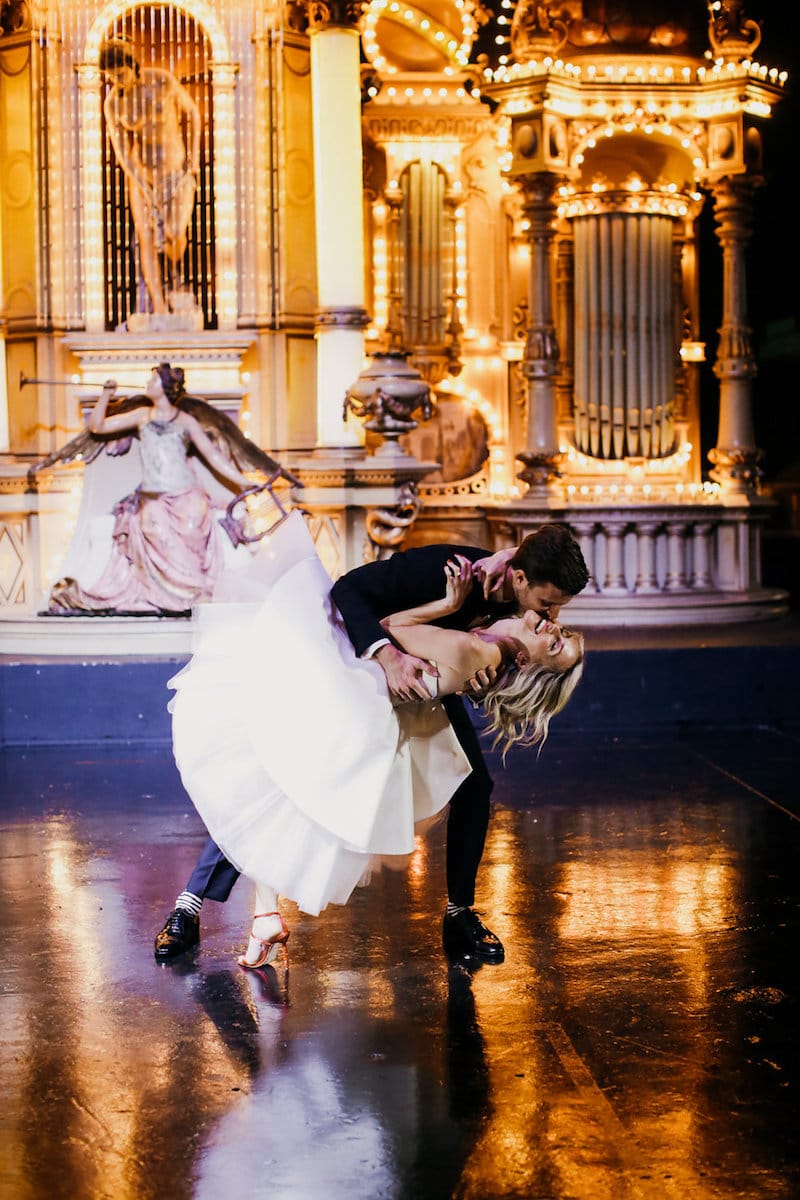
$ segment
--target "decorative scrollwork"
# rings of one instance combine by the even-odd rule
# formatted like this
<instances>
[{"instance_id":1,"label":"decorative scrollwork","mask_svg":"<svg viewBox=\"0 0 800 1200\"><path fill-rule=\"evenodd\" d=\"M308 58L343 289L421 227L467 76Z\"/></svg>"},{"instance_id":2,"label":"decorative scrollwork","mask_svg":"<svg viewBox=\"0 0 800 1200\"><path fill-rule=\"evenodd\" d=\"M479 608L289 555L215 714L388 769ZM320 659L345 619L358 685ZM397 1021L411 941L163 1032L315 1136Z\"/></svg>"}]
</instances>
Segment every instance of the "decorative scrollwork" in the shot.
<instances>
[{"instance_id":1,"label":"decorative scrollwork","mask_svg":"<svg viewBox=\"0 0 800 1200\"><path fill-rule=\"evenodd\" d=\"M710 17L708 28L709 41L715 57L725 60L734 60L751 56L761 42L762 34L760 25L754 20L745 17L743 0L719 0L717 4L709 5Z\"/></svg>"},{"instance_id":2,"label":"decorative scrollwork","mask_svg":"<svg viewBox=\"0 0 800 1200\"><path fill-rule=\"evenodd\" d=\"M356 306L318 309L315 314L315 324L317 328L365 329L369 322L369 317L364 308Z\"/></svg>"},{"instance_id":3,"label":"decorative scrollwork","mask_svg":"<svg viewBox=\"0 0 800 1200\"><path fill-rule=\"evenodd\" d=\"M398 503L393 507L371 509L366 512L366 530L369 540L373 560L385 557L399 548L417 517L422 507L417 485L410 481L401 486L398 492Z\"/></svg>"},{"instance_id":4,"label":"decorative scrollwork","mask_svg":"<svg viewBox=\"0 0 800 1200\"><path fill-rule=\"evenodd\" d=\"M517 7L513 18L510 38L513 55L517 61L522 62L539 56L543 53L556 54L567 41L568 27L564 21L555 17L551 14L549 5L535 2L535 0L521 0Z\"/></svg>"},{"instance_id":5,"label":"decorative scrollwork","mask_svg":"<svg viewBox=\"0 0 800 1200\"><path fill-rule=\"evenodd\" d=\"M307 7L309 28L313 30L330 27L356 28L361 20L366 4L366 0L309 0Z\"/></svg>"},{"instance_id":6,"label":"decorative scrollwork","mask_svg":"<svg viewBox=\"0 0 800 1200\"><path fill-rule=\"evenodd\" d=\"M560 479L562 475L561 467L566 456L560 453L548 454L539 454L527 451L523 451L516 456L523 463L524 469L516 476L533 488L546 486Z\"/></svg>"},{"instance_id":7,"label":"decorative scrollwork","mask_svg":"<svg viewBox=\"0 0 800 1200\"><path fill-rule=\"evenodd\" d=\"M28 7L24 0L0 0L0 36L7 36L18 32L24 28L28 20Z\"/></svg>"},{"instance_id":8,"label":"decorative scrollwork","mask_svg":"<svg viewBox=\"0 0 800 1200\"><path fill-rule=\"evenodd\" d=\"M433 415L434 405L428 385L418 370L407 364L407 353L380 354L373 355L373 364L362 372L348 390L344 400L343 419L351 412L364 422L365 429L381 436L385 441L375 454L403 455L397 444L399 437L415 429L418 423L412 414L419 412L421 419L426 421Z\"/></svg>"},{"instance_id":9,"label":"decorative scrollwork","mask_svg":"<svg viewBox=\"0 0 800 1200\"><path fill-rule=\"evenodd\" d=\"M708 459L715 466L709 473L712 480L730 489L736 488L746 492L759 493L764 472L759 465L764 456L763 451L757 448L751 449L721 448L715 447L708 451Z\"/></svg>"}]
</instances>

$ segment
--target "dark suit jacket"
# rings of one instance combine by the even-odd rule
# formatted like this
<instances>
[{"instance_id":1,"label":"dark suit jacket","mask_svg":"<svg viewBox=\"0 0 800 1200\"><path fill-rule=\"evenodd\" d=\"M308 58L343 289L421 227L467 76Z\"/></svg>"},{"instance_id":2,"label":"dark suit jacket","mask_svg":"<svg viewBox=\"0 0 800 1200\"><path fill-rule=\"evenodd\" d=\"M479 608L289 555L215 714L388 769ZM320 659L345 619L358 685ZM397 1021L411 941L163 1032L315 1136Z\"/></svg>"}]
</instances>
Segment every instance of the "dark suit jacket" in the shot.
<instances>
[{"instance_id":1,"label":"dark suit jacket","mask_svg":"<svg viewBox=\"0 0 800 1200\"><path fill-rule=\"evenodd\" d=\"M380 618L443 597L445 593L445 563L456 554L462 554L473 562L492 552L480 548L450 544L436 544L398 552L389 558L357 567L340 577L333 586L332 597L340 612L349 636L359 656L375 642L387 636L380 624ZM478 619L490 614L497 617L517 611L514 604L486 604L480 583L474 582L471 593L459 611L434 623L449 628L467 629Z\"/></svg>"}]
</instances>

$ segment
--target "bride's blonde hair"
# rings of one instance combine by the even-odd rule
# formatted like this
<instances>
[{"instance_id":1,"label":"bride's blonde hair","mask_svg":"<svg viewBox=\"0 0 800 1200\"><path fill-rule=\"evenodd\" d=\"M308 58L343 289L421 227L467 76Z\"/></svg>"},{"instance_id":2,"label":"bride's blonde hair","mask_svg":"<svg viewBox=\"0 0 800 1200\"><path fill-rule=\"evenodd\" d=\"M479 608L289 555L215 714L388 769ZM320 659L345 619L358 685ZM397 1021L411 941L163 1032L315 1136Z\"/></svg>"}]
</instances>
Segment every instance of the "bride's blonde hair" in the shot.
<instances>
[{"instance_id":1,"label":"bride's blonde hair","mask_svg":"<svg viewBox=\"0 0 800 1200\"><path fill-rule=\"evenodd\" d=\"M489 719L488 732L494 735L492 749L502 744L503 761L513 745L528 746L539 744L540 751L548 735L550 720L566 706L582 676L584 667L584 645L581 637L581 654L579 659L565 671L558 672L547 666L533 665L507 671L496 681L482 701L483 708Z\"/></svg>"}]
</instances>

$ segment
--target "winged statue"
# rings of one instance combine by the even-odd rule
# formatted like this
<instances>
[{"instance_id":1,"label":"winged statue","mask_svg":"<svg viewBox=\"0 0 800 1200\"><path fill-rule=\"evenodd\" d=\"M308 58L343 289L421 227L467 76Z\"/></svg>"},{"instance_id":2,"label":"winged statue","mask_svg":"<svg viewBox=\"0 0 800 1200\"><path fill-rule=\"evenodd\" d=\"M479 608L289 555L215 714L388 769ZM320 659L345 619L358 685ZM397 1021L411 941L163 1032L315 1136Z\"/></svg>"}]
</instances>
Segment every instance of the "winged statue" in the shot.
<instances>
[{"instance_id":1,"label":"winged statue","mask_svg":"<svg viewBox=\"0 0 800 1200\"><path fill-rule=\"evenodd\" d=\"M83 431L64 445L30 466L28 484L35 489L37 473L57 464L81 461L88 467L104 452L111 459L127 454L136 440L142 465L139 486L112 505L113 529L110 551L102 573L94 580L68 573L53 586L44 615L190 615L193 604L209 598L227 555L220 541L220 526L234 548L259 539L286 515L279 492L272 489L279 481L300 488L303 482L245 436L233 420L201 398L185 393L183 370L163 362L153 369L145 392L117 397L115 380L107 381ZM219 504L200 480L192 460L200 460L234 492L223 518L214 520ZM250 506L257 493L268 493L272 521L251 520ZM86 529L75 532L86 540ZM76 552L80 563L88 557Z\"/></svg>"},{"instance_id":2,"label":"winged statue","mask_svg":"<svg viewBox=\"0 0 800 1200\"><path fill-rule=\"evenodd\" d=\"M236 423L228 416L200 397L184 394L175 405L195 417L218 448L241 472L253 471L284 480L294 486L302 486L302 482L244 435ZM29 485L35 488L35 478L39 472L60 463L66 465L76 460L90 465L104 450L111 457L123 455L130 450L135 435L101 434L87 428L62 446L31 465L27 473ZM108 416L123 414L144 406L152 406L152 400L144 393L115 398L107 408Z\"/></svg>"}]
</instances>

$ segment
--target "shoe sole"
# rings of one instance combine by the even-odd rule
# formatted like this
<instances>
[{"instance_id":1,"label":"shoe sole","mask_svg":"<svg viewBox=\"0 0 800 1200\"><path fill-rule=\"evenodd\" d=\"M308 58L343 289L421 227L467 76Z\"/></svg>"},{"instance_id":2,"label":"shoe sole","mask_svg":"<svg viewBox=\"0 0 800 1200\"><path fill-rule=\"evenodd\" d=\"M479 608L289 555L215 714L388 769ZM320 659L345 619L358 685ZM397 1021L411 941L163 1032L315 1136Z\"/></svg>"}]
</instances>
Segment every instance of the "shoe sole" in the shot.
<instances>
[{"instance_id":1,"label":"shoe sole","mask_svg":"<svg viewBox=\"0 0 800 1200\"><path fill-rule=\"evenodd\" d=\"M444 953L448 961L453 962L477 961L489 965L502 963L505 958L504 952L488 955L479 951L464 951L457 953L448 952L445 948Z\"/></svg>"},{"instance_id":2,"label":"shoe sole","mask_svg":"<svg viewBox=\"0 0 800 1200\"><path fill-rule=\"evenodd\" d=\"M154 957L157 962L168 962L187 954L193 953L199 949L199 942L189 947L168 952L162 951L154 950Z\"/></svg>"}]
</instances>

